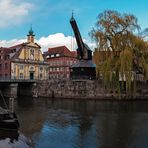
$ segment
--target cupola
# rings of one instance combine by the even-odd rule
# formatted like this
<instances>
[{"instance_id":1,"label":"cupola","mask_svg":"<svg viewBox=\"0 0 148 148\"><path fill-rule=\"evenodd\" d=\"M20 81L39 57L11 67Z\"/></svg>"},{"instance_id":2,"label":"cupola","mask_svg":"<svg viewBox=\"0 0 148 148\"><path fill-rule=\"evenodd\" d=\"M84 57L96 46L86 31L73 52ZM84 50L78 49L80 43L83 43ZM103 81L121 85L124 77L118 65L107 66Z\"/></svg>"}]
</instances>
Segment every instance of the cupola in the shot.
<instances>
[{"instance_id":1,"label":"cupola","mask_svg":"<svg viewBox=\"0 0 148 148\"><path fill-rule=\"evenodd\" d=\"M32 24L30 28L30 29L27 36L28 36L27 41L27 42L32 43L34 43L34 35L35 37L34 32L32 29Z\"/></svg>"}]
</instances>

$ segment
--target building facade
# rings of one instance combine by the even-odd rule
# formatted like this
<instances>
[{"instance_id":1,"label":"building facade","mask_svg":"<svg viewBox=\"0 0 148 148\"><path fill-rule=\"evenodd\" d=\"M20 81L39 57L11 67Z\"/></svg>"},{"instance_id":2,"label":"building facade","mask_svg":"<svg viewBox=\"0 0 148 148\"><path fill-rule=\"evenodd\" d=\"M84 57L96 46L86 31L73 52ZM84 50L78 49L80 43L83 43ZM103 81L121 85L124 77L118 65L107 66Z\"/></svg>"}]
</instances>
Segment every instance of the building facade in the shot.
<instances>
[{"instance_id":1,"label":"building facade","mask_svg":"<svg viewBox=\"0 0 148 148\"><path fill-rule=\"evenodd\" d=\"M35 36L33 31L32 28L29 31L28 35L27 42L20 44L7 48L0 47L0 79L12 79L39 80L44 80L48 79L48 63L45 61L41 51L41 47L36 43L34 41L34 36Z\"/></svg>"},{"instance_id":2,"label":"building facade","mask_svg":"<svg viewBox=\"0 0 148 148\"><path fill-rule=\"evenodd\" d=\"M70 68L77 60L76 55L77 57L76 52L72 51L70 51L67 47L63 46L58 46L60 47L50 48L49 48L47 52L44 52L44 56L47 60L49 65L49 79L66 79L70 77Z\"/></svg>"}]
</instances>

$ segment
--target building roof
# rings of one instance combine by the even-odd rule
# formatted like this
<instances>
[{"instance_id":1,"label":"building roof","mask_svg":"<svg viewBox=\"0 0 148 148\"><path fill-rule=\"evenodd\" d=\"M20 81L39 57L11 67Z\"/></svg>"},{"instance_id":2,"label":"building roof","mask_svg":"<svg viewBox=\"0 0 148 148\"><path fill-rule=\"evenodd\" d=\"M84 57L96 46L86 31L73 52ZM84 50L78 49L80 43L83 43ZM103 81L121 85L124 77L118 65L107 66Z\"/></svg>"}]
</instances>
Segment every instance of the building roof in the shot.
<instances>
[{"instance_id":1,"label":"building roof","mask_svg":"<svg viewBox=\"0 0 148 148\"><path fill-rule=\"evenodd\" d=\"M58 46L60 47L48 48L48 51L43 53L47 56L59 54L59 57L72 57L76 58L76 53L71 51L65 46Z\"/></svg>"},{"instance_id":2,"label":"building roof","mask_svg":"<svg viewBox=\"0 0 148 148\"><path fill-rule=\"evenodd\" d=\"M10 51L10 48L4 47L0 47L0 50Z\"/></svg>"},{"instance_id":3,"label":"building roof","mask_svg":"<svg viewBox=\"0 0 148 148\"><path fill-rule=\"evenodd\" d=\"M88 67L90 68L90 67L93 68L91 67L96 67L96 65L90 60L79 60L71 66L73 67L71 68L78 68L83 67L81 68Z\"/></svg>"},{"instance_id":4,"label":"building roof","mask_svg":"<svg viewBox=\"0 0 148 148\"><path fill-rule=\"evenodd\" d=\"M21 48L24 44L25 46L25 43L22 43L9 47L10 49Z\"/></svg>"},{"instance_id":5,"label":"building roof","mask_svg":"<svg viewBox=\"0 0 148 148\"><path fill-rule=\"evenodd\" d=\"M28 46L37 48L41 48L40 47L37 43L33 43L25 42L26 43L21 43L7 48L5 47L0 47L0 49L6 50L5 51L5 53L9 54L10 58L12 59L16 59L19 55L21 51L24 46Z\"/></svg>"}]
</instances>

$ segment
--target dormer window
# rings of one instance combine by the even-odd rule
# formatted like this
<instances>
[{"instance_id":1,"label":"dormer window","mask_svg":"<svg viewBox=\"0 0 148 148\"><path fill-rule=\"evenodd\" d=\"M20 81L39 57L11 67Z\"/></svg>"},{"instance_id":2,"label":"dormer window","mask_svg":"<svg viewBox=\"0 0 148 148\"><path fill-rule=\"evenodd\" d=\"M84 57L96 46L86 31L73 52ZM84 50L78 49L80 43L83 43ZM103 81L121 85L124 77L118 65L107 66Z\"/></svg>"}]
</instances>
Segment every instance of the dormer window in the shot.
<instances>
[{"instance_id":1,"label":"dormer window","mask_svg":"<svg viewBox=\"0 0 148 148\"><path fill-rule=\"evenodd\" d=\"M13 52L16 52L16 49L14 47Z\"/></svg>"},{"instance_id":2,"label":"dormer window","mask_svg":"<svg viewBox=\"0 0 148 148\"><path fill-rule=\"evenodd\" d=\"M56 54L56 57L59 57L60 55L61 54Z\"/></svg>"}]
</instances>

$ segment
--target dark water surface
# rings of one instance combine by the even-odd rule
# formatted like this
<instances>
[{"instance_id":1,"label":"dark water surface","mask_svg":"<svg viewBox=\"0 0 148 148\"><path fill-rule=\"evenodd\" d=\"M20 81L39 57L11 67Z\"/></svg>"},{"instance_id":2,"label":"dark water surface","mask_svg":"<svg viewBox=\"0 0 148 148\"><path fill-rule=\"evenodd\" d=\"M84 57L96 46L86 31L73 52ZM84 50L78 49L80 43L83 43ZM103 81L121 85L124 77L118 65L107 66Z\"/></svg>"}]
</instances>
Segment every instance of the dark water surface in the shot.
<instances>
[{"instance_id":1,"label":"dark water surface","mask_svg":"<svg viewBox=\"0 0 148 148\"><path fill-rule=\"evenodd\" d=\"M20 132L24 134L27 137L31 139L35 148L148 148L148 101L108 101L74 100L64 100L56 99L54 100L42 98L22 98L22 97L17 100L15 109L20 122Z\"/></svg>"}]
</instances>

